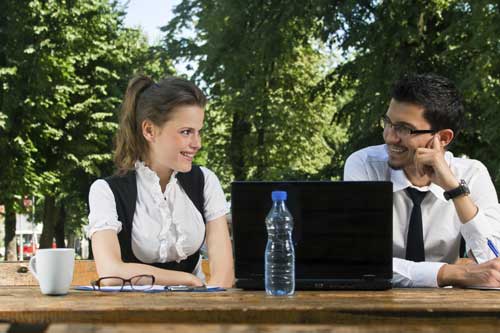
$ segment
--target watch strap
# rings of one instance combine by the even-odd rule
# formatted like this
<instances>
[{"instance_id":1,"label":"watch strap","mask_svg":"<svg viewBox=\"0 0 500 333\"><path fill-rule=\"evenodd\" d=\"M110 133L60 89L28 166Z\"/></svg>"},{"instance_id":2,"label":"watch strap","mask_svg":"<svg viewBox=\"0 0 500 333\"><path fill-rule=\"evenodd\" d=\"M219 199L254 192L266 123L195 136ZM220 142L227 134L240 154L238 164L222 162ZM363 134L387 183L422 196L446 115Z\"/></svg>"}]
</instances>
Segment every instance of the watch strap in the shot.
<instances>
[{"instance_id":1,"label":"watch strap","mask_svg":"<svg viewBox=\"0 0 500 333\"><path fill-rule=\"evenodd\" d=\"M445 191L443 194L446 200L449 200L457 197L462 195L466 195L470 194L470 191L465 180L461 179L458 187L448 191Z\"/></svg>"}]
</instances>

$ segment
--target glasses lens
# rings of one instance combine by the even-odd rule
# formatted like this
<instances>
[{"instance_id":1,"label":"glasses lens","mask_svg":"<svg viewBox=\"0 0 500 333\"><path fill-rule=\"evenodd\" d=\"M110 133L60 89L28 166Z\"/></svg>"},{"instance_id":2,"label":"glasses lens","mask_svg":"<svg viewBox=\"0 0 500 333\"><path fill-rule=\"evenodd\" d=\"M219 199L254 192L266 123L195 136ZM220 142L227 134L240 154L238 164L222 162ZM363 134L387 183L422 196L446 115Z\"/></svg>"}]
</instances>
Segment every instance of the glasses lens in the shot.
<instances>
[{"instance_id":1,"label":"glasses lens","mask_svg":"<svg viewBox=\"0 0 500 333\"><path fill-rule=\"evenodd\" d=\"M139 275L141 276L136 276L131 278L130 282L134 290L145 290L153 288L154 278L152 275Z\"/></svg>"},{"instance_id":2,"label":"glasses lens","mask_svg":"<svg viewBox=\"0 0 500 333\"><path fill-rule=\"evenodd\" d=\"M394 125L394 130L400 138L401 137L407 137L412 131L413 130L408 127L403 125Z\"/></svg>"},{"instance_id":3,"label":"glasses lens","mask_svg":"<svg viewBox=\"0 0 500 333\"><path fill-rule=\"evenodd\" d=\"M123 279L119 278L111 277L104 277L93 283L94 289L100 290L102 288L111 286L118 287L122 287L123 285Z\"/></svg>"}]
</instances>

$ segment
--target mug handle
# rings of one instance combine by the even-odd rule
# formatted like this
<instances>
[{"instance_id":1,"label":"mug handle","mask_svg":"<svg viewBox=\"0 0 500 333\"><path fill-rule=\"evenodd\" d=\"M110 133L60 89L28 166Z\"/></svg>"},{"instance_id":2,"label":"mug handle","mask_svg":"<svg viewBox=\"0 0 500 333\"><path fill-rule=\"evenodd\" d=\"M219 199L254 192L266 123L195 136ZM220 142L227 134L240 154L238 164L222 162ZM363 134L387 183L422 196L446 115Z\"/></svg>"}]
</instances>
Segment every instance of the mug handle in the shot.
<instances>
[{"instance_id":1,"label":"mug handle","mask_svg":"<svg viewBox=\"0 0 500 333\"><path fill-rule=\"evenodd\" d=\"M32 256L30 259L29 264L29 269L30 271L34 276L38 281L38 276L36 270L36 256Z\"/></svg>"}]
</instances>

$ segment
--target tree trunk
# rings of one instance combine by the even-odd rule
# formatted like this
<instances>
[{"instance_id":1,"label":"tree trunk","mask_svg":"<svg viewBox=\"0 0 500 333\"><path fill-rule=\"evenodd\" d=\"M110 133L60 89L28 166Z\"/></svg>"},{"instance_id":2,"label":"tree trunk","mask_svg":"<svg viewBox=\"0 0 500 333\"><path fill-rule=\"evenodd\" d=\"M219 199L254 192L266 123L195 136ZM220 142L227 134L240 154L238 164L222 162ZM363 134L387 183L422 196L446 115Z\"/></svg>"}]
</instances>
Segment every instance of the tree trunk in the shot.
<instances>
[{"instance_id":1,"label":"tree trunk","mask_svg":"<svg viewBox=\"0 0 500 333\"><path fill-rule=\"evenodd\" d=\"M251 129L251 125L236 111L234 112L231 131L231 135L230 152L229 152L232 169L235 180L247 180L247 173L245 169L245 156L244 143L248 134L249 134Z\"/></svg>"},{"instance_id":2,"label":"tree trunk","mask_svg":"<svg viewBox=\"0 0 500 333\"><path fill-rule=\"evenodd\" d=\"M59 212L55 205L55 196L45 196L44 204L43 223L43 229L42 234L40 238L40 248L48 248L52 247L53 240L54 236L54 231L56 222L58 219Z\"/></svg>"},{"instance_id":3,"label":"tree trunk","mask_svg":"<svg viewBox=\"0 0 500 333\"><path fill-rule=\"evenodd\" d=\"M265 136L266 126L269 126L264 123L265 115L267 112L267 106L263 106L262 119L258 121L257 130L257 156L255 176L256 180L260 180L264 179L264 172L266 168L266 156L267 158L265 143Z\"/></svg>"},{"instance_id":4,"label":"tree trunk","mask_svg":"<svg viewBox=\"0 0 500 333\"><path fill-rule=\"evenodd\" d=\"M65 232L66 212L62 203L60 207L56 207L56 209L58 213L57 223L54 230L55 231L55 235L57 248L64 248L66 247L65 240Z\"/></svg>"},{"instance_id":5,"label":"tree trunk","mask_svg":"<svg viewBox=\"0 0 500 333\"><path fill-rule=\"evenodd\" d=\"M6 211L5 220L5 236L4 240L5 248L5 261L17 261L17 247L15 234L16 228L16 217L12 202L5 202L5 213Z\"/></svg>"},{"instance_id":6,"label":"tree trunk","mask_svg":"<svg viewBox=\"0 0 500 333\"><path fill-rule=\"evenodd\" d=\"M75 252L76 250L76 248L80 246L78 242L77 242L78 240L73 233L69 233L67 237L67 247L70 248L75 248Z\"/></svg>"}]
</instances>

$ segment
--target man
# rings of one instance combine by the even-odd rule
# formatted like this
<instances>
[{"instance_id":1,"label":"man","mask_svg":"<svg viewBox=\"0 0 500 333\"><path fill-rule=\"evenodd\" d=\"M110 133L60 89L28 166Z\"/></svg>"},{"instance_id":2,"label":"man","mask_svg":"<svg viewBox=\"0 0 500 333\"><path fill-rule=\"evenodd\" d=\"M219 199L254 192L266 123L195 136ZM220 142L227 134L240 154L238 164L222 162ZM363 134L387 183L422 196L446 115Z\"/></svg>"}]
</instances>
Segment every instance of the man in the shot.
<instances>
[{"instance_id":1,"label":"man","mask_svg":"<svg viewBox=\"0 0 500 333\"><path fill-rule=\"evenodd\" d=\"M495 189L485 166L480 161L455 157L447 148L460 131L464 116L464 110L459 93L453 84L446 78L430 74L408 76L395 84L388 110L382 118L384 145L367 147L354 153L347 159L344 170L344 179L353 181L374 180L393 181L393 236L394 270L393 285L402 287L485 286L500 286L500 259L495 259L494 248L500 246L500 207ZM479 264L463 265L452 264L459 258L461 238L465 240L467 253Z\"/></svg>"}]
</instances>

